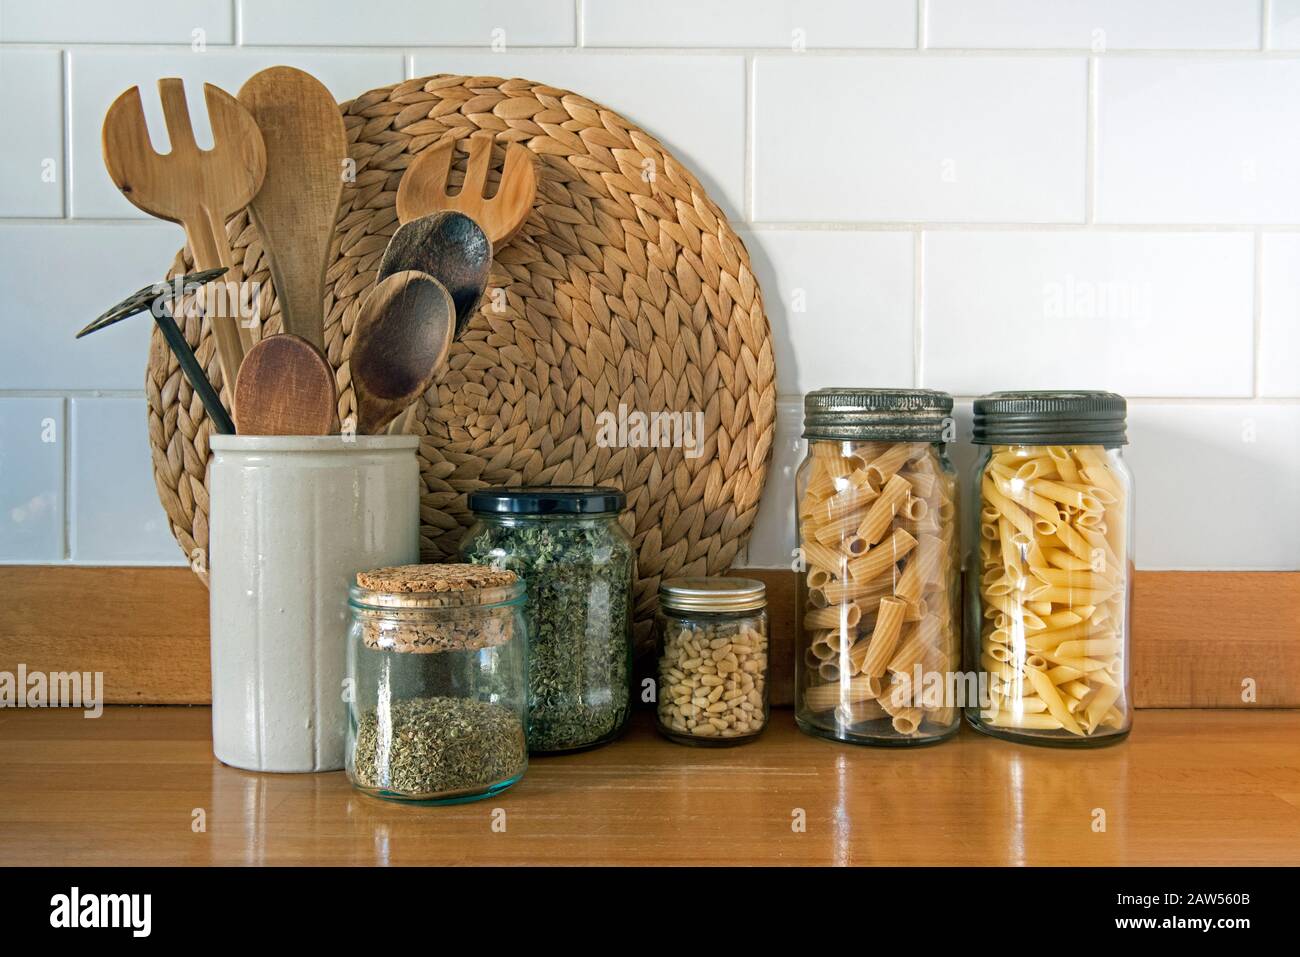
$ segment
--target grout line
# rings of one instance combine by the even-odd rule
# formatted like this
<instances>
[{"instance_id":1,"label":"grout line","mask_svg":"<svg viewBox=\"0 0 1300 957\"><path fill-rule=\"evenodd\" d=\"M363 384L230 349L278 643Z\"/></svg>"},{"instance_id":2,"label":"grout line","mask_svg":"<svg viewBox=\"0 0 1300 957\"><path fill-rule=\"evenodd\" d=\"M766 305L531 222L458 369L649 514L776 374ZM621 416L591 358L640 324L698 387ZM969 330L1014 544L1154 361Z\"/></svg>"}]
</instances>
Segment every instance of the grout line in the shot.
<instances>
[{"instance_id":1,"label":"grout line","mask_svg":"<svg viewBox=\"0 0 1300 957\"><path fill-rule=\"evenodd\" d=\"M1261 0L1261 20L1260 51L1264 52L1268 51L1272 42L1271 29L1272 0Z\"/></svg>"},{"instance_id":2,"label":"grout line","mask_svg":"<svg viewBox=\"0 0 1300 957\"><path fill-rule=\"evenodd\" d=\"M1262 343L1264 264L1264 247L1263 234L1257 231L1255 235L1254 250L1254 280L1252 316L1253 398L1261 398L1262 364Z\"/></svg>"},{"instance_id":3,"label":"grout line","mask_svg":"<svg viewBox=\"0 0 1300 957\"><path fill-rule=\"evenodd\" d=\"M1300 405L1300 396L1184 396L1126 395L1126 400L1130 405L1149 406L1209 405L1213 406L1254 408L1274 405L1289 406ZM777 405L795 406L802 402L804 393L779 393L776 398ZM980 394L966 393L950 393L956 403L969 403L978 398ZM922 387L942 389L942 383Z\"/></svg>"},{"instance_id":4,"label":"grout line","mask_svg":"<svg viewBox=\"0 0 1300 957\"><path fill-rule=\"evenodd\" d=\"M923 231L917 229L913 235L913 388L923 388L924 374L923 356L924 352L924 250Z\"/></svg>"},{"instance_id":5,"label":"grout line","mask_svg":"<svg viewBox=\"0 0 1300 957\"><path fill-rule=\"evenodd\" d=\"M72 503L71 499L72 489L71 475L72 471L71 451L72 423L72 404L70 399L63 397L60 401L63 434L62 461L62 552L64 560L71 560L72 556Z\"/></svg>"},{"instance_id":6,"label":"grout line","mask_svg":"<svg viewBox=\"0 0 1300 957\"><path fill-rule=\"evenodd\" d=\"M917 7L916 38L916 50L922 51L927 49L928 39L928 0L918 0Z\"/></svg>"},{"instance_id":7,"label":"grout line","mask_svg":"<svg viewBox=\"0 0 1300 957\"><path fill-rule=\"evenodd\" d=\"M79 389L52 389L48 390L32 389L0 389L0 398L61 398L65 399L78 398L127 398L138 399L147 397L147 393L143 390Z\"/></svg>"},{"instance_id":8,"label":"grout line","mask_svg":"<svg viewBox=\"0 0 1300 957\"><path fill-rule=\"evenodd\" d=\"M561 53L572 55L605 55L609 54L688 57L758 55L767 56L844 58L861 57L915 57L919 54L926 58L1083 58L1094 54L1090 47L1033 48L973 48L899 47L811 48L795 51L783 46L688 47L660 46L576 46L559 44L522 44L510 47L510 52L537 55ZM482 43L440 44L379 43L362 45L269 43L265 44L208 44L209 51L239 51L241 47L261 52L310 54L381 53L410 48L431 52L443 51L448 53L487 52L491 47ZM1300 59L1300 49L1152 49L1108 50L1101 56L1118 59L1219 59L1242 60ZM173 53L191 50L188 44L148 43L102 43L0 42L0 49L53 50L67 48L94 52Z\"/></svg>"},{"instance_id":9,"label":"grout line","mask_svg":"<svg viewBox=\"0 0 1300 957\"><path fill-rule=\"evenodd\" d=\"M585 45L585 34L584 23L585 15L584 0L575 0L574 14L575 16L575 46L582 49Z\"/></svg>"},{"instance_id":10,"label":"grout line","mask_svg":"<svg viewBox=\"0 0 1300 957\"><path fill-rule=\"evenodd\" d=\"M1096 213L1098 133L1099 65L1096 57L1089 57L1087 67L1086 119L1085 198L1085 224L1092 224L1096 223Z\"/></svg>"},{"instance_id":11,"label":"grout line","mask_svg":"<svg viewBox=\"0 0 1300 957\"><path fill-rule=\"evenodd\" d=\"M243 29L243 0L231 0L232 4L232 29L234 45L240 47L244 46Z\"/></svg>"},{"instance_id":12,"label":"grout line","mask_svg":"<svg viewBox=\"0 0 1300 957\"><path fill-rule=\"evenodd\" d=\"M751 222L755 216L756 168L756 156L754 138L756 119L756 60L747 56L744 63L745 103L745 126L743 187L743 217L745 222Z\"/></svg>"},{"instance_id":13,"label":"grout line","mask_svg":"<svg viewBox=\"0 0 1300 957\"><path fill-rule=\"evenodd\" d=\"M403 54L403 71L405 80L410 80L415 78L415 55L411 52L407 52Z\"/></svg>"},{"instance_id":14,"label":"grout line","mask_svg":"<svg viewBox=\"0 0 1300 957\"><path fill-rule=\"evenodd\" d=\"M74 210L72 155L72 60L70 51L64 50L61 54L61 80L63 88L61 92L62 117L63 159L63 194L62 217L71 218Z\"/></svg>"}]
</instances>

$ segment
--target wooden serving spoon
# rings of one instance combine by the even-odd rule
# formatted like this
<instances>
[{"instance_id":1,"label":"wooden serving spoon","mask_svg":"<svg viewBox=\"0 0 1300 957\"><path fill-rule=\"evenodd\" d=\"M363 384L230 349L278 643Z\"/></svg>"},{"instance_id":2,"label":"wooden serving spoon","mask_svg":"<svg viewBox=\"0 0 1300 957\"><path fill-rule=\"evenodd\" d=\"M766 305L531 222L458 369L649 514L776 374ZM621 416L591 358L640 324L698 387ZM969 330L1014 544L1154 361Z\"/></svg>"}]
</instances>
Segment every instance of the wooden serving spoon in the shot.
<instances>
[{"instance_id":1,"label":"wooden serving spoon","mask_svg":"<svg viewBox=\"0 0 1300 957\"><path fill-rule=\"evenodd\" d=\"M138 86L128 89L115 100L106 114L102 131L103 160L114 183L132 204L153 216L183 225L197 269L230 268L227 279L238 287L244 277L234 265L225 227L227 219L245 207L261 188L266 168L266 154L261 133L250 115L233 97L211 84L203 85L213 140L212 150L200 150L195 140L181 79L170 78L157 81L171 148L165 156L156 152L151 145ZM232 389L248 336L235 315L210 317L226 386Z\"/></svg>"},{"instance_id":2,"label":"wooden serving spoon","mask_svg":"<svg viewBox=\"0 0 1300 957\"><path fill-rule=\"evenodd\" d=\"M396 201L399 222L406 223L437 211L454 210L466 214L477 222L494 245L501 246L516 234L531 211L536 196L536 174L532 152L515 142L506 147L505 163L496 195L490 199L484 196L494 134L486 131L469 137L465 179L458 194L449 194L449 179L457 141L451 140L441 143L422 153L412 162L400 181Z\"/></svg>"},{"instance_id":3,"label":"wooden serving spoon","mask_svg":"<svg viewBox=\"0 0 1300 957\"><path fill-rule=\"evenodd\" d=\"M350 371L358 409L357 431L361 434L377 434L427 390L442 369L454 337L455 307L448 291L438 280L417 271L402 271L381 280L363 302L353 331L354 345L350 359Z\"/></svg>"},{"instance_id":4,"label":"wooden serving spoon","mask_svg":"<svg viewBox=\"0 0 1300 957\"><path fill-rule=\"evenodd\" d=\"M239 372L234 389L234 417L237 433L245 435L283 435L316 436L333 434L337 420L337 398L333 370L321 352L307 340L291 334L281 334L264 338L250 349Z\"/></svg>"},{"instance_id":5,"label":"wooden serving spoon","mask_svg":"<svg viewBox=\"0 0 1300 957\"><path fill-rule=\"evenodd\" d=\"M450 294L455 306L455 335L459 337L475 310L487 284L492 260L492 243L473 219L459 212L448 211L431 214L402 225L392 237L381 260L378 275L380 280L405 271L423 272L440 282Z\"/></svg>"},{"instance_id":6,"label":"wooden serving spoon","mask_svg":"<svg viewBox=\"0 0 1300 957\"><path fill-rule=\"evenodd\" d=\"M266 176L262 187L249 205L250 215L265 245L284 331L304 338L324 351L323 305L326 264L342 189L348 139L340 111L328 89L309 73L287 66L275 66L253 75L239 91L238 98L259 126L266 146Z\"/></svg>"}]
</instances>

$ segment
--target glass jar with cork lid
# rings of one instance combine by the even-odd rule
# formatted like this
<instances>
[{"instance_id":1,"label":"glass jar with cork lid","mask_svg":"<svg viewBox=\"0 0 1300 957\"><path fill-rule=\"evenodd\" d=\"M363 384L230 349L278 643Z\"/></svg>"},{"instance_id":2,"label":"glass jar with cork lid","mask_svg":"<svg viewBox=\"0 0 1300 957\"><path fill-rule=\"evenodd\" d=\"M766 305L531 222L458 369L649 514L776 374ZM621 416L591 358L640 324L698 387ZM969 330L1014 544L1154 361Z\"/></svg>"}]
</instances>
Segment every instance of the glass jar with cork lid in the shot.
<instances>
[{"instance_id":1,"label":"glass jar with cork lid","mask_svg":"<svg viewBox=\"0 0 1300 957\"><path fill-rule=\"evenodd\" d=\"M769 712L768 681L768 625L765 585L756 580L728 577L684 577L661 582L656 620L659 652L656 702L658 730L671 740L685 744L713 746L740 744L754 739L766 728Z\"/></svg>"},{"instance_id":2,"label":"glass jar with cork lid","mask_svg":"<svg viewBox=\"0 0 1300 957\"><path fill-rule=\"evenodd\" d=\"M351 619L348 644L349 712L346 746L346 772L356 788L379 797L431 804L457 803L492 796L520 780L527 766L527 640L524 586L514 572L471 565L435 564L384 568L358 573L348 596Z\"/></svg>"}]
</instances>

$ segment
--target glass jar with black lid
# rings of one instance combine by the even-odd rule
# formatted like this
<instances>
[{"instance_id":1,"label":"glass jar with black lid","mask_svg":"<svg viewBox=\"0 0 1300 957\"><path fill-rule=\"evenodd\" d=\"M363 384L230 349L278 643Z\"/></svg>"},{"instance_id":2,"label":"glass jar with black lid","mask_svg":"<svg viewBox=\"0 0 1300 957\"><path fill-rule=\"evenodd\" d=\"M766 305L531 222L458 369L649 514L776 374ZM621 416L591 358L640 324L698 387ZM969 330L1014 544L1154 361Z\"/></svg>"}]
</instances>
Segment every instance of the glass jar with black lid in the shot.
<instances>
[{"instance_id":1,"label":"glass jar with black lid","mask_svg":"<svg viewBox=\"0 0 1300 957\"><path fill-rule=\"evenodd\" d=\"M1121 741L1131 728L1129 600L1132 580L1132 479L1121 452L1126 439L1126 400L1108 392L1062 391L1058 392L998 392L975 400L973 441L983 448L975 472L977 510L968 575L968 659L977 663L982 701L966 705L967 721L984 733L1028 743L1084 747Z\"/></svg>"},{"instance_id":2,"label":"glass jar with black lid","mask_svg":"<svg viewBox=\"0 0 1300 957\"><path fill-rule=\"evenodd\" d=\"M797 570L796 721L806 733L848 742L873 745L914 745L938 742L956 733L960 723L955 680L960 668L958 479L945 451L953 432L951 395L931 390L832 388L814 391L805 397L804 433L809 451L796 476Z\"/></svg>"},{"instance_id":3,"label":"glass jar with black lid","mask_svg":"<svg viewBox=\"0 0 1300 957\"><path fill-rule=\"evenodd\" d=\"M529 746L531 753L552 753L579 750L606 743L621 734L629 715L632 653L631 621L635 555L631 539L619 521L627 500L623 492L607 487L558 486L552 487L487 488L470 493L467 501L476 521L461 544L461 560L515 571L526 584L528 624Z\"/></svg>"}]
</instances>

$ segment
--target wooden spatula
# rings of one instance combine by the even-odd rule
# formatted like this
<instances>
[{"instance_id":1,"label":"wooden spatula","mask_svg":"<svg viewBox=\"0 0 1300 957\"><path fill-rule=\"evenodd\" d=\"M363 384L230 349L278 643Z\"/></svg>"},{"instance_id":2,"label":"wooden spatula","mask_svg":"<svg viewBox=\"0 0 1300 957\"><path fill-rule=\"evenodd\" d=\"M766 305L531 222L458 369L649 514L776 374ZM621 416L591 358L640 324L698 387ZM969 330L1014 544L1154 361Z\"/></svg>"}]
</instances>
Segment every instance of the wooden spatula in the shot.
<instances>
[{"instance_id":1,"label":"wooden spatula","mask_svg":"<svg viewBox=\"0 0 1300 957\"><path fill-rule=\"evenodd\" d=\"M399 221L405 223L437 211L456 210L473 218L484 231L494 246L504 245L520 228L532 209L536 192L536 172L531 151L514 142L507 147L504 165L497 193L490 200L484 196L494 134L487 132L469 137L466 174L461 190L455 195L449 194L449 179L457 141L443 142L419 155L401 178L396 199Z\"/></svg>"},{"instance_id":2,"label":"wooden spatula","mask_svg":"<svg viewBox=\"0 0 1300 957\"><path fill-rule=\"evenodd\" d=\"M477 307L488 281L492 259L492 244L474 220L460 212L444 211L419 218L399 227L390 241L381 260L378 276L381 280L400 272L412 270L425 273L440 282L450 294L455 306L456 336L460 335Z\"/></svg>"},{"instance_id":3,"label":"wooden spatula","mask_svg":"<svg viewBox=\"0 0 1300 957\"><path fill-rule=\"evenodd\" d=\"M404 271L383 279L363 301L353 333L355 342L350 360L350 371L358 408L358 433L376 434L428 389L443 367L454 337L455 311L451 296L438 280L417 271Z\"/></svg>"},{"instance_id":4,"label":"wooden spatula","mask_svg":"<svg viewBox=\"0 0 1300 957\"><path fill-rule=\"evenodd\" d=\"M291 334L281 334L264 338L250 349L239 372L234 391L234 417L237 433L245 435L327 435L334 432L337 419L337 398L333 370L321 352L307 340Z\"/></svg>"},{"instance_id":5,"label":"wooden spatula","mask_svg":"<svg viewBox=\"0 0 1300 957\"><path fill-rule=\"evenodd\" d=\"M226 220L248 204L263 183L267 159L261 134L251 116L233 97L209 83L203 86L213 139L212 150L199 150L194 137L181 79L169 78L158 82L171 149L165 156L156 152L151 145L138 86L123 92L108 109L102 131L104 162L113 181L131 203L149 214L182 225L198 270L229 267L227 281L241 285L243 276L233 264L225 229ZM225 381L232 390L244 349L238 316L210 317Z\"/></svg>"},{"instance_id":6,"label":"wooden spatula","mask_svg":"<svg viewBox=\"0 0 1300 957\"><path fill-rule=\"evenodd\" d=\"M265 244L284 331L302 337L324 351L323 308L326 262L342 189L347 140L342 115L329 90L310 74L288 66L275 66L253 75L239 91L238 99L256 121L266 145L266 179L248 209Z\"/></svg>"}]
</instances>

